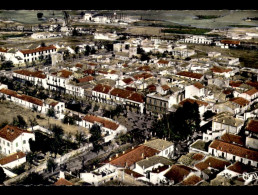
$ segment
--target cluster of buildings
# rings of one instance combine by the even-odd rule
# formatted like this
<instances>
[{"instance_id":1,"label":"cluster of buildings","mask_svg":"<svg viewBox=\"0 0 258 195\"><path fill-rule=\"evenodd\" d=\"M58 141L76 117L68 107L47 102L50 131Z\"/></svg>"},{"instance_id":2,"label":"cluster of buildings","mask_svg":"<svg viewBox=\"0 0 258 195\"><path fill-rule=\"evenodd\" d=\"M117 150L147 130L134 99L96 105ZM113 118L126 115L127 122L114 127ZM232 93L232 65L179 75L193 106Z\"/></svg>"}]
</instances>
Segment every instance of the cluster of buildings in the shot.
<instances>
[{"instance_id":1,"label":"cluster of buildings","mask_svg":"<svg viewBox=\"0 0 258 195\"><path fill-rule=\"evenodd\" d=\"M100 163L89 172L80 173L81 181L94 185L101 185L109 180L131 181L141 184L145 183L153 185L205 185L220 182L222 178L231 179L235 182L250 184L239 177L245 172L257 170L258 166L258 139L257 130L258 124L257 113L258 88L257 69L248 69L248 72L256 77L245 79L239 75L243 72L238 58L226 56L218 52L208 52L206 56L199 58L194 49L189 49L187 43L211 45L214 41L204 36L191 36L177 42L155 38L148 39L140 38L132 38L119 42L114 42L112 52L101 52L101 48L97 53L85 57L79 62L73 62L69 66L62 64L63 60L43 69L23 68L5 73L15 80L23 83L30 82L47 90L55 91L83 99L90 99L96 102L109 105L120 105L124 108L142 115L153 115L159 118L174 111L187 102L198 105L201 121L200 125L203 130L202 137L189 146L189 153L175 160L176 147L174 143L163 139L153 139L116 155ZM0 160L2 168L16 157L19 163L24 162L24 153L29 151L29 139L36 139L32 132L8 125L0 130L0 152L8 156ZM11 90L5 85L0 84L0 96L11 102L44 114L50 109L54 110L58 119L62 120L68 111L64 103L50 98L43 100ZM64 54L64 48L74 52L70 47L48 45L14 52L1 48L0 54L17 64L28 63L50 57L54 59L57 54L62 58ZM76 124L89 129L96 123L100 126L105 143L112 140L118 135L127 132L126 126L112 119L95 114L81 114ZM116 34L95 33L93 38L115 41L120 37ZM224 48L239 45L238 41L221 40L215 44ZM84 14L84 21L104 22L104 18L99 16L94 17L89 14ZM144 61L140 60L139 48L149 54L149 60ZM80 51L84 50L86 45L79 45ZM167 53L162 57L157 57L158 53L162 54ZM208 113L214 114L207 118Z\"/></svg>"}]
</instances>

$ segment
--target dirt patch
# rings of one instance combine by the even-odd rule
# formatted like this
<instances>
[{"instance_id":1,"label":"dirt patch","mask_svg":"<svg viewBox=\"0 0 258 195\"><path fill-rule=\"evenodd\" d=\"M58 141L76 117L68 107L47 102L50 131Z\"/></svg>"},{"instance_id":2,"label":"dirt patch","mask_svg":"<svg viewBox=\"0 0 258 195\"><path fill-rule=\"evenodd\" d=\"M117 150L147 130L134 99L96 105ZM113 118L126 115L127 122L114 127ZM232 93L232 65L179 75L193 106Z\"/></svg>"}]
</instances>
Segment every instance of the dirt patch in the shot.
<instances>
[{"instance_id":1,"label":"dirt patch","mask_svg":"<svg viewBox=\"0 0 258 195\"><path fill-rule=\"evenodd\" d=\"M21 115L24 119L30 128L29 118L34 119L35 117L37 121L40 126L48 127L49 124L55 124L61 126L62 126L63 129L65 133L70 133L73 135L77 133L77 130L85 132L87 135L89 132L89 130L80 126L63 124L61 121L56 119L47 117L46 115L37 113L32 111L32 110L22 107L13 103L6 101L2 101L4 102L0 102L0 109L1 113L0 120L0 124L1 124L6 121L9 123L11 123L13 121L13 117L16 117L17 115ZM37 120L36 115L40 115L42 119L38 119ZM49 119L49 123L48 121Z\"/></svg>"}]
</instances>

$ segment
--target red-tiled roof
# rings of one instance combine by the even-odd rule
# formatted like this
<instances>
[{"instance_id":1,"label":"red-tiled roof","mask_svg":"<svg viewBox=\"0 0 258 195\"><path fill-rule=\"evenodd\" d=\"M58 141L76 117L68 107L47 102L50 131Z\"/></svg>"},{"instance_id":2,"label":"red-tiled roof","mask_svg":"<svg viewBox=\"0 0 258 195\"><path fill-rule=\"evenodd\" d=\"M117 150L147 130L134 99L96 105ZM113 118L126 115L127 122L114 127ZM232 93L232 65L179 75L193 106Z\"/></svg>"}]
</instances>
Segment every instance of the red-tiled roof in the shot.
<instances>
[{"instance_id":1,"label":"red-tiled roof","mask_svg":"<svg viewBox=\"0 0 258 195\"><path fill-rule=\"evenodd\" d=\"M23 133L33 133L19 128L15 126L10 125L6 125L5 127L0 130L0 137L7 140L11 142L21 135Z\"/></svg>"},{"instance_id":2,"label":"red-tiled roof","mask_svg":"<svg viewBox=\"0 0 258 195\"><path fill-rule=\"evenodd\" d=\"M209 157L207 158L203 161L196 164L195 163L195 167L202 171L203 170L207 169L208 167L212 167L212 168L220 170L224 170L225 166L231 165L230 164L230 163L224 160L212 157Z\"/></svg>"},{"instance_id":3,"label":"red-tiled roof","mask_svg":"<svg viewBox=\"0 0 258 195\"><path fill-rule=\"evenodd\" d=\"M243 92L251 96L256 93L258 93L258 90L255 88L253 88L245 92Z\"/></svg>"},{"instance_id":4,"label":"red-tiled roof","mask_svg":"<svg viewBox=\"0 0 258 195\"><path fill-rule=\"evenodd\" d=\"M0 160L0 164L3 165L7 164L14 161L22 158L26 156L26 154L22 152L21 153L20 151L16 153L5 157L1 159Z\"/></svg>"},{"instance_id":5,"label":"red-tiled roof","mask_svg":"<svg viewBox=\"0 0 258 195\"><path fill-rule=\"evenodd\" d=\"M89 69L85 70L84 69L83 73L92 75L93 74L95 73L95 70Z\"/></svg>"},{"instance_id":6,"label":"red-tiled roof","mask_svg":"<svg viewBox=\"0 0 258 195\"><path fill-rule=\"evenodd\" d=\"M240 44L240 41L232 40L221 40L221 43L228 44L238 44L236 45Z\"/></svg>"},{"instance_id":7,"label":"red-tiled roof","mask_svg":"<svg viewBox=\"0 0 258 195\"><path fill-rule=\"evenodd\" d=\"M64 70L62 70L55 73L51 73L54 75L59 76L57 77L69 78L69 75L70 77L73 73L70 71Z\"/></svg>"},{"instance_id":8,"label":"red-tiled roof","mask_svg":"<svg viewBox=\"0 0 258 195\"><path fill-rule=\"evenodd\" d=\"M195 153L192 157L193 160L198 160L198 161L203 159L205 156L203 154L199 153Z\"/></svg>"},{"instance_id":9,"label":"red-tiled roof","mask_svg":"<svg viewBox=\"0 0 258 195\"><path fill-rule=\"evenodd\" d=\"M130 100L137 102L143 103L144 101L144 96L138 93L135 93L131 94L131 96L127 98Z\"/></svg>"},{"instance_id":10,"label":"red-tiled roof","mask_svg":"<svg viewBox=\"0 0 258 195\"><path fill-rule=\"evenodd\" d=\"M190 186L195 185L201 181L202 181L202 178L199 177L195 175L192 175L183 180L182 185Z\"/></svg>"},{"instance_id":11,"label":"red-tiled roof","mask_svg":"<svg viewBox=\"0 0 258 195\"><path fill-rule=\"evenodd\" d=\"M153 75L149 73L140 73L142 74L137 74L133 76L136 80L143 79L141 78L146 79L151 78Z\"/></svg>"},{"instance_id":12,"label":"red-tiled roof","mask_svg":"<svg viewBox=\"0 0 258 195\"><path fill-rule=\"evenodd\" d=\"M142 66L138 68L138 70L145 71L151 71L150 67L148 66Z\"/></svg>"},{"instance_id":13,"label":"red-tiled roof","mask_svg":"<svg viewBox=\"0 0 258 195\"><path fill-rule=\"evenodd\" d=\"M200 83L200 82L196 82L193 84L196 88L201 89L205 87Z\"/></svg>"},{"instance_id":14,"label":"red-tiled roof","mask_svg":"<svg viewBox=\"0 0 258 195\"><path fill-rule=\"evenodd\" d=\"M197 100L196 100L188 98L184 100L179 103L181 105L183 105L185 102L189 102L193 104L194 103L196 103L200 106L206 106L209 104L203 101Z\"/></svg>"},{"instance_id":15,"label":"red-tiled roof","mask_svg":"<svg viewBox=\"0 0 258 195\"><path fill-rule=\"evenodd\" d=\"M94 80L94 77L92 76L87 76L79 79L77 79L79 83L88 82Z\"/></svg>"},{"instance_id":16,"label":"red-tiled roof","mask_svg":"<svg viewBox=\"0 0 258 195\"><path fill-rule=\"evenodd\" d=\"M107 163L109 163L115 166L121 167L125 167L125 166L129 167L135 163L143 159L144 158L153 156L158 153L159 153L159 151L155 149L148 147L144 145L140 145L133 149L128 151L123 154L121 154L117 157L116 157L110 161Z\"/></svg>"},{"instance_id":17,"label":"red-tiled roof","mask_svg":"<svg viewBox=\"0 0 258 195\"><path fill-rule=\"evenodd\" d=\"M7 89L0 89L0 92L4 94L12 96L25 101L41 106L43 105L43 101L34 97L29 96L25 95L21 95L17 93L14 91Z\"/></svg>"},{"instance_id":18,"label":"red-tiled roof","mask_svg":"<svg viewBox=\"0 0 258 195\"><path fill-rule=\"evenodd\" d=\"M258 161L258 151L252 150L247 148L232 144L219 140L214 140L210 145L209 147L218 150L235 155L241 157L249 159L256 161Z\"/></svg>"},{"instance_id":19,"label":"red-tiled roof","mask_svg":"<svg viewBox=\"0 0 258 195\"><path fill-rule=\"evenodd\" d=\"M127 86L125 89L130 91L134 91L132 92L136 91L136 88Z\"/></svg>"},{"instance_id":20,"label":"red-tiled roof","mask_svg":"<svg viewBox=\"0 0 258 195\"><path fill-rule=\"evenodd\" d=\"M166 60L161 60L163 59L160 60L156 63L163 64L168 64L170 62Z\"/></svg>"},{"instance_id":21,"label":"red-tiled roof","mask_svg":"<svg viewBox=\"0 0 258 195\"><path fill-rule=\"evenodd\" d=\"M258 82L256 81L249 81L251 80L245 82L246 84L256 88L257 90L258 88Z\"/></svg>"},{"instance_id":22,"label":"red-tiled roof","mask_svg":"<svg viewBox=\"0 0 258 195\"><path fill-rule=\"evenodd\" d=\"M27 54L39 52L45 51L49 50L56 49L56 47L52 45L49 46L36 48L37 49L24 50L20 50L20 52L24 53L22 54Z\"/></svg>"},{"instance_id":23,"label":"red-tiled roof","mask_svg":"<svg viewBox=\"0 0 258 195\"><path fill-rule=\"evenodd\" d=\"M93 63L88 63L88 65L93 66L97 66L99 64Z\"/></svg>"},{"instance_id":24,"label":"red-tiled roof","mask_svg":"<svg viewBox=\"0 0 258 195\"><path fill-rule=\"evenodd\" d=\"M41 78L43 79L47 77L46 76L45 73L44 75L42 71L36 71L34 72L26 70L18 70L14 71L15 73L27 76Z\"/></svg>"},{"instance_id":25,"label":"red-tiled roof","mask_svg":"<svg viewBox=\"0 0 258 195\"><path fill-rule=\"evenodd\" d=\"M99 70L98 69L98 73L104 74L108 74L108 72L107 71Z\"/></svg>"},{"instance_id":26,"label":"red-tiled roof","mask_svg":"<svg viewBox=\"0 0 258 195\"><path fill-rule=\"evenodd\" d=\"M253 171L253 169L249 166L237 161L238 162L236 162L228 167L226 168L237 173L240 173L241 174L245 172L249 172L248 173Z\"/></svg>"},{"instance_id":27,"label":"red-tiled roof","mask_svg":"<svg viewBox=\"0 0 258 195\"><path fill-rule=\"evenodd\" d=\"M9 49L0 48L0 52L5 52L5 54L8 50Z\"/></svg>"},{"instance_id":28,"label":"red-tiled roof","mask_svg":"<svg viewBox=\"0 0 258 195\"><path fill-rule=\"evenodd\" d=\"M216 73L220 73L229 72L233 70L229 68L229 69L224 68L216 66L215 65L212 69L211 67L211 71Z\"/></svg>"},{"instance_id":29,"label":"red-tiled roof","mask_svg":"<svg viewBox=\"0 0 258 195\"><path fill-rule=\"evenodd\" d=\"M230 86L234 87L238 87L244 82L240 81L230 81L229 84Z\"/></svg>"},{"instance_id":30,"label":"red-tiled roof","mask_svg":"<svg viewBox=\"0 0 258 195\"><path fill-rule=\"evenodd\" d=\"M184 71L177 73L177 75L193 78L200 79L204 76L202 74L189 72L185 71Z\"/></svg>"},{"instance_id":31,"label":"red-tiled roof","mask_svg":"<svg viewBox=\"0 0 258 195\"><path fill-rule=\"evenodd\" d=\"M134 80L131 78L126 78L122 80L122 81L128 85L129 84L133 83Z\"/></svg>"},{"instance_id":32,"label":"red-tiled roof","mask_svg":"<svg viewBox=\"0 0 258 195\"><path fill-rule=\"evenodd\" d=\"M189 174L190 174L191 171L197 171L193 169L184 165L172 165L171 169L164 175L166 178L172 181L174 181L174 184L181 182L184 178L185 177Z\"/></svg>"},{"instance_id":33,"label":"red-tiled roof","mask_svg":"<svg viewBox=\"0 0 258 195\"><path fill-rule=\"evenodd\" d=\"M111 86L107 85L97 84L93 89L93 91L101 92L102 93L107 93L105 94L109 93L110 89L111 91Z\"/></svg>"},{"instance_id":34,"label":"red-tiled roof","mask_svg":"<svg viewBox=\"0 0 258 195\"><path fill-rule=\"evenodd\" d=\"M72 183L67 180L63 178L59 178L61 179L57 179L59 180L53 184L56 186L71 186L74 184Z\"/></svg>"},{"instance_id":35,"label":"red-tiled roof","mask_svg":"<svg viewBox=\"0 0 258 195\"><path fill-rule=\"evenodd\" d=\"M233 98L229 100L241 106L244 106L249 104L250 102L247 100L241 97L235 97L237 98Z\"/></svg>"},{"instance_id":36,"label":"red-tiled roof","mask_svg":"<svg viewBox=\"0 0 258 195\"><path fill-rule=\"evenodd\" d=\"M236 144L243 146L244 146L244 141L242 137L237 135L227 133L223 134L220 138L222 140L229 143Z\"/></svg>"},{"instance_id":37,"label":"red-tiled roof","mask_svg":"<svg viewBox=\"0 0 258 195\"><path fill-rule=\"evenodd\" d=\"M148 84L147 88L149 91L150 92L156 92L156 86L153 84L149 85Z\"/></svg>"},{"instance_id":38,"label":"red-tiled roof","mask_svg":"<svg viewBox=\"0 0 258 195\"><path fill-rule=\"evenodd\" d=\"M76 67L82 68L84 66L81 64L76 64Z\"/></svg>"},{"instance_id":39,"label":"red-tiled roof","mask_svg":"<svg viewBox=\"0 0 258 195\"><path fill-rule=\"evenodd\" d=\"M250 120L247 125L246 130L256 133L258 133L258 120Z\"/></svg>"},{"instance_id":40,"label":"red-tiled roof","mask_svg":"<svg viewBox=\"0 0 258 195\"><path fill-rule=\"evenodd\" d=\"M129 175L133 176L135 178L142 177L144 176L136 172L129 169L124 169L124 172Z\"/></svg>"},{"instance_id":41,"label":"red-tiled roof","mask_svg":"<svg viewBox=\"0 0 258 195\"><path fill-rule=\"evenodd\" d=\"M169 90L171 88L167 85L163 85L161 86L164 91Z\"/></svg>"},{"instance_id":42,"label":"red-tiled roof","mask_svg":"<svg viewBox=\"0 0 258 195\"><path fill-rule=\"evenodd\" d=\"M92 115L87 114L89 115L87 115L82 119L91 123L95 123L95 122L100 123L104 126L103 127L110 129L115 130L119 127L119 124L116 123L101 117L96 116Z\"/></svg>"},{"instance_id":43,"label":"red-tiled roof","mask_svg":"<svg viewBox=\"0 0 258 195\"><path fill-rule=\"evenodd\" d=\"M111 90L110 94L114 96L115 96L126 99L132 94L132 92L127 90L118 88L113 88L115 89Z\"/></svg>"}]
</instances>

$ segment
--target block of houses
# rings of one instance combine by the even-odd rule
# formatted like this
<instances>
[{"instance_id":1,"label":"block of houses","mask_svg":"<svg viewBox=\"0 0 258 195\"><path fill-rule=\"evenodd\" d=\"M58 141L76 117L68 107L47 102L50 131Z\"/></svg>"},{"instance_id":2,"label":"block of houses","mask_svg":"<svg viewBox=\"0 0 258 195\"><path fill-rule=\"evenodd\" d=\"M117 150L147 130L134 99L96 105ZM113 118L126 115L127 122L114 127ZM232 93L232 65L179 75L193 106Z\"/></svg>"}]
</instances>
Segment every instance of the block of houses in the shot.
<instances>
[{"instance_id":1,"label":"block of houses","mask_svg":"<svg viewBox=\"0 0 258 195\"><path fill-rule=\"evenodd\" d=\"M20 82L24 82L28 81L32 83L34 85L43 86L41 87L47 88L46 75L41 71L37 71L21 70L16 70L15 72L14 70L12 75L14 79L20 81Z\"/></svg>"},{"instance_id":2,"label":"block of houses","mask_svg":"<svg viewBox=\"0 0 258 195\"><path fill-rule=\"evenodd\" d=\"M20 51L16 52L16 55L20 57L25 63L28 62L36 61L40 60L41 56L43 59L47 57L47 56L49 57L52 55L50 54L56 53L57 49L54 45L50 45L45 47L39 47L34 49L22 50L18 50Z\"/></svg>"},{"instance_id":3,"label":"block of houses","mask_svg":"<svg viewBox=\"0 0 258 195\"><path fill-rule=\"evenodd\" d=\"M83 117L81 122L78 124L89 129L95 124L97 124L100 126L102 133L105 136L104 141L107 142L109 141L119 134L128 132L126 127L111 119L94 115L92 115L88 114Z\"/></svg>"},{"instance_id":4,"label":"block of houses","mask_svg":"<svg viewBox=\"0 0 258 195\"><path fill-rule=\"evenodd\" d=\"M17 167L26 162L26 154L23 152L19 151L19 152L12 154L0 159L0 166L5 167L3 168L8 168L13 169L11 168Z\"/></svg>"},{"instance_id":5,"label":"block of houses","mask_svg":"<svg viewBox=\"0 0 258 195\"><path fill-rule=\"evenodd\" d=\"M194 36L190 36L184 39L185 44L186 43L190 43L203 44L207 44L207 45L212 43L213 42L212 39L205 37L207 36L202 36L192 35Z\"/></svg>"},{"instance_id":6,"label":"block of houses","mask_svg":"<svg viewBox=\"0 0 258 195\"><path fill-rule=\"evenodd\" d=\"M12 61L14 65L21 64L23 63L23 61L21 57L17 56L14 50L15 49L10 49L0 48L0 56L3 56L5 61Z\"/></svg>"},{"instance_id":7,"label":"block of houses","mask_svg":"<svg viewBox=\"0 0 258 195\"><path fill-rule=\"evenodd\" d=\"M213 66L210 70L212 71L214 75L224 76L224 77L228 78L235 75L235 72L234 74L233 69L229 68L225 68L217 66Z\"/></svg>"},{"instance_id":8,"label":"block of houses","mask_svg":"<svg viewBox=\"0 0 258 195\"><path fill-rule=\"evenodd\" d=\"M224 158L227 160L238 161L242 163L256 167L258 166L258 151L256 150L250 149L236 144L230 143L221 140L215 139L217 140L213 140L211 144L209 146L208 152L212 155L218 157Z\"/></svg>"},{"instance_id":9,"label":"block of houses","mask_svg":"<svg viewBox=\"0 0 258 195\"><path fill-rule=\"evenodd\" d=\"M205 87L200 82L196 82L193 84L185 87L185 98L193 98L195 96L200 97L205 95Z\"/></svg>"},{"instance_id":10,"label":"block of houses","mask_svg":"<svg viewBox=\"0 0 258 195\"><path fill-rule=\"evenodd\" d=\"M28 152L30 151L30 147L29 140L31 139L35 141L35 136L33 132L30 132L26 130L21 129L15 126L9 125L7 125L1 129L0 132L0 143L1 149L0 147L0 152L6 155L12 154L17 152L20 151L24 152Z\"/></svg>"}]
</instances>

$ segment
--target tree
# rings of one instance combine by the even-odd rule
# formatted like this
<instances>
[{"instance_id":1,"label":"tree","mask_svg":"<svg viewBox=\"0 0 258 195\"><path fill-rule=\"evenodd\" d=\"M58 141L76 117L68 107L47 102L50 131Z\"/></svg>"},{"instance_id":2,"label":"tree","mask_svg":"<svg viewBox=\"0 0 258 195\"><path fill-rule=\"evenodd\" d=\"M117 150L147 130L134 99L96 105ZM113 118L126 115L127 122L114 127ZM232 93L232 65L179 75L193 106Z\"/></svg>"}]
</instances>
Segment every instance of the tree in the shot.
<instances>
[{"instance_id":1,"label":"tree","mask_svg":"<svg viewBox=\"0 0 258 195\"><path fill-rule=\"evenodd\" d=\"M54 139L55 137L58 141L61 140L62 135L63 137L64 132L63 128L60 126L55 124L51 127L51 131L52 131L54 135Z\"/></svg>"},{"instance_id":2,"label":"tree","mask_svg":"<svg viewBox=\"0 0 258 195\"><path fill-rule=\"evenodd\" d=\"M80 50L80 47L78 46L76 46L74 50L76 54L78 54Z\"/></svg>"},{"instance_id":3,"label":"tree","mask_svg":"<svg viewBox=\"0 0 258 195\"><path fill-rule=\"evenodd\" d=\"M89 55L91 51L91 47L88 45L86 45L85 48L84 55L87 56Z\"/></svg>"},{"instance_id":4,"label":"tree","mask_svg":"<svg viewBox=\"0 0 258 195\"><path fill-rule=\"evenodd\" d=\"M46 185L49 183L42 177L44 176L37 174L39 173L32 172L34 173L30 173L20 184L27 185Z\"/></svg>"},{"instance_id":5,"label":"tree","mask_svg":"<svg viewBox=\"0 0 258 195\"><path fill-rule=\"evenodd\" d=\"M33 132L33 127L37 125L38 125L36 118L33 119L29 118L30 125L32 129Z\"/></svg>"},{"instance_id":6,"label":"tree","mask_svg":"<svg viewBox=\"0 0 258 195\"><path fill-rule=\"evenodd\" d=\"M57 166L57 162L56 164L52 158L49 158L47 162L47 169L49 172L53 172L56 168Z\"/></svg>"},{"instance_id":7,"label":"tree","mask_svg":"<svg viewBox=\"0 0 258 195\"><path fill-rule=\"evenodd\" d=\"M49 124L49 118L51 117L55 117L55 111L52 107L50 108L49 108L46 114L48 117L48 126Z\"/></svg>"},{"instance_id":8,"label":"tree","mask_svg":"<svg viewBox=\"0 0 258 195\"><path fill-rule=\"evenodd\" d=\"M46 47L46 46L45 42L42 42L40 46L42 47Z\"/></svg>"},{"instance_id":9,"label":"tree","mask_svg":"<svg viewBox=\"0 0 258 195\"><path fill-rule=\"evenodd\" d=\"M42 19L43 15L43 13L39 13L41 12L37 13L37 17L38 19Z\"/></svg>"},{"instance_id":10,"label":"tree","mask_svg":"<svg viewBox=\"0 0 258 195\"><path fill-rule=\"evenodd\" d=\"M75 136L77 143L78 141L78 143L79 148L81 144L84 139L84 133L81 131L77 130L76 136Z\"/></svg>"},{"instance_id":11,"label":"tree","mask_svg":"<svg viewBox=\"0 0 258 195\"><path fill-rule=\"evenodd\" d=\"M5 181L6 177L6 175L2 167L0 167L0 184L1 184Z\"/></svg>"},{"instance_id":12,"label":"tree","mask_svg":"<svg viewBox=\"0 0 258 195\"><path fill-rule=\"evenodd\" d=\"M13 120L12 125L17 126L20 128L24 128L23 129L27 128L27 124L24 119L21 115L17 115L17 117L13 117Z\"/></svg>"},{"instance_id":13,"label":"tree","mask_svg":"<svg viewBox=\"0 0 258 195\"><path fill-rule=\"evenodd\" d=\"M98 151L103 148L101 147L100 143L102 139L100 126L96 124L94 124L90 129L91 138L90 136L89 141L92 142L94 149L94 151L98 152Z\"/></svg>"},{"instance_id":14,"label":"tree","mask_svg":"<svg viewBox=\"0 0 258 195\"><path fill-rule=\"evenodd\" d=\"M12 61L4 61L1 66L1 69L12 69L10 68L14 67L14 66Z\"/></svg>"}]
</instances>

